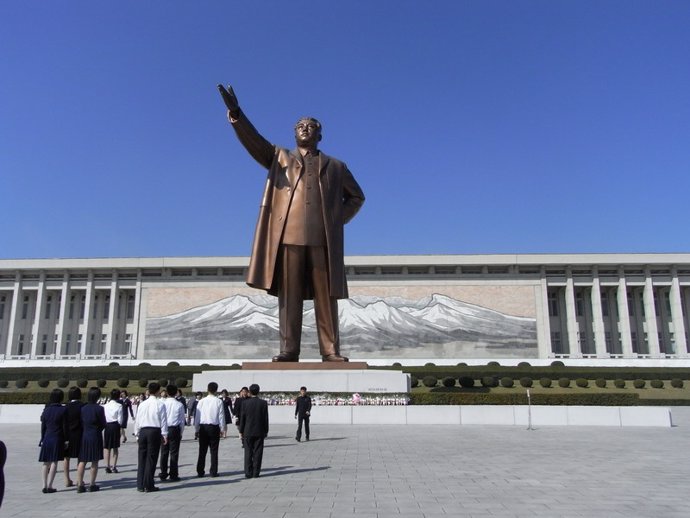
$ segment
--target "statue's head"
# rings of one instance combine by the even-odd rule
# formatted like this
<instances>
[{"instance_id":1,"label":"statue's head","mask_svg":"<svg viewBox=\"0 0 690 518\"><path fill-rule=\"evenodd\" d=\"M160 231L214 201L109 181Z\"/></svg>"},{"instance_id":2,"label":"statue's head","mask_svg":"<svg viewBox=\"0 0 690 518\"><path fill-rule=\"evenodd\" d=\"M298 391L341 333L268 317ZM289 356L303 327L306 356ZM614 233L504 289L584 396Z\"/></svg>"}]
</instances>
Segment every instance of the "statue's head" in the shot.
<instances>
[{"instance_id":1,"label":"statue's head","mask_svg":"<svg viewBox=\"0 0 690 518\"><path fill-rule=\"evenodd\" d=\"M298 146L307 147L316 147L322 137L321 130L321 124L317 119L310 117L302 117L297 122L295 126L295 138Z\"/></svg>"}]
</instances>

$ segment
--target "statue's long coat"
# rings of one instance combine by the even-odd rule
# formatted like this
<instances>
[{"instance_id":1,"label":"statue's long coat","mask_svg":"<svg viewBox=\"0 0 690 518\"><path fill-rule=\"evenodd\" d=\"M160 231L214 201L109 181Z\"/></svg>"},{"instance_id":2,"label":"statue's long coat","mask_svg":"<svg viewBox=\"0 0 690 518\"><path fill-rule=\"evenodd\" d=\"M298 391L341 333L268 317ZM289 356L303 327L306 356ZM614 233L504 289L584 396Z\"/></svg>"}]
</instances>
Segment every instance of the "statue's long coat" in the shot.
<instances>
[{"instance_id":1,"label":"statue's long coat","mask_svg":"<svg viewBox=\"0 0 690 518\"><path fill-rule=\"evenodd\" d=\"M291 151L273 145L260 135L241 111L239 116L233 120L233 126L240 141L256 161L269 170L262 199L255 233L247 279L248 285L277 296L276 269L281 240L295 187L304 169L298 150ZM338 298L347 298L348 294L344 264L344 225L354 217L364 202L364 193L344 163L320 152L321 161L319 181L327 246L330 296ZM305 299L314 298L310 278L305 280Z\"/></svg>"}]
</instances>

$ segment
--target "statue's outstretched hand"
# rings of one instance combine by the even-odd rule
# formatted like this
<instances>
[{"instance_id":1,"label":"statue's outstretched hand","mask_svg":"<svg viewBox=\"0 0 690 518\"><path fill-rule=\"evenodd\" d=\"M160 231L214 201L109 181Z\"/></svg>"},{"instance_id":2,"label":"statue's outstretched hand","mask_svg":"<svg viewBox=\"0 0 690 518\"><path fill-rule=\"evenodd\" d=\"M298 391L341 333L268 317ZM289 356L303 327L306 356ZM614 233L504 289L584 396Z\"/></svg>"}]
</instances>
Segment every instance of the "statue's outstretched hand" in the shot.
<instances>
[{"instance_id":1,"label":"statue's outstretched hand","mask_svg":"<svg viewBox=\"0 0 690 518\"><path fill-rule=\"evenodd\" d=\"M228 85L227 89L221 84L216 85L227 108L232 114L236 114L239 110L239 104L236 96L234 92L232 86Z\"/></svg>"}]
</instances>

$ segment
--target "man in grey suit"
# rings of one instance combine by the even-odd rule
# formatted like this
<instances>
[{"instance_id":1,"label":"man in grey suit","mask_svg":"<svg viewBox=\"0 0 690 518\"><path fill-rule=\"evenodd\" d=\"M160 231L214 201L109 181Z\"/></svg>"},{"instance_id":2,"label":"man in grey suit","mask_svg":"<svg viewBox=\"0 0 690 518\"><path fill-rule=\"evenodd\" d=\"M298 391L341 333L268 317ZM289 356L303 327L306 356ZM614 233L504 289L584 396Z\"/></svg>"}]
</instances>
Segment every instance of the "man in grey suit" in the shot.
<instances>
[{"instance_id":1,"label":"man in grey suit","mask_svg":"<svg viewBox=\"0 0 690 518\"><path fill-rule=\"evenodd\" d=\"M240 419L239 433L245 444L244 453L244 469L246 478L256 478L260 476L264 444L264 440L268 433L269 428L268 405L266 401L258 397L260 389L259 385L253 383L249 388L250 397L243 401Z\"/></svg>"}]
</instances>

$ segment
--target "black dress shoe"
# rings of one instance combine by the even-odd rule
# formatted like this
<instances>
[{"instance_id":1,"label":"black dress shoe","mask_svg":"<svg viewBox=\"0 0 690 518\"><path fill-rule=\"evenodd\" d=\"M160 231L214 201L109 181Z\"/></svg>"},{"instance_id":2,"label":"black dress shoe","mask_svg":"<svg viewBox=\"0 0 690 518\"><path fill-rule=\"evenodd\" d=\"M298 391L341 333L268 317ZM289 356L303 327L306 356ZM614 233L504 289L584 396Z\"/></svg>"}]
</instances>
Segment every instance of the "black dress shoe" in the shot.
<instances>
[{"instance_id":1,"label":"black dress shoe","mask_svg":"<svg viewBox=\"0 0 690 518\"><path fill-rule=\"evenodd\" d=\"M100 490L100 487L97 485L93 484L89 486L88 489L89 492L96 492Z\"/></svg>"},{"instance_id":2,"label":"black dress shoe","mask_svg":"<svg viewBox=\"0 0 690 518\"><path fill-rule=\"evenodd\" d=\"M144 492L146 493L155 492L159 491L159 488L154 486L154 487L149 488L145 488Z\"/></svg>"},{"instance_id":3,"label":"black dress shoe","mask_svg":"<svg viewBox=\"0 0 690 518\"><path fill-rule=\"evenodd\" d=\"M146 491L142 488L137 488L137 491L142 493Z\"/></svg>"},{"instance_id":4,"label":"black dress shoe","mask_svg":"<svg viewBox=\"0 0 690 518\"><path fill-rule=\"evenodd\" d=\"M272 358L273 363L274 362L298 362L299 360L299 356L294 354L286 353L282 352L284 353L280 353Z\"/></svg>"},{"instance_id":5,"label":"black dress shoe","mask_svg":"<svg viewBox=\"0 0 690 518\"><path fill-rule=\"evenodd\" d=\"M295 437L295 439L298 443L299 442L302 440L298 437Z\"/></svg>"},{"instance_id":6,"label":"black dress shoe","mask_svg":"<svg viewBox=\"0 0 690 518\"><path fill-rule=\"evenodd\" d=\"M170 482L177 482L181 480L179 476L172 477L172 476L169 478Z\"/></svg>"},{"instance_id":7,"label":"black dress shoe","mask_svg":"<svg viewBox=\"0 0 690 518\"><path fill-rule=\"evenodd\" d=\"M86 489L84 485L82 484L81 484L77 486L77 493L82 493L86 492Z\"/></svg>"},{"instance_id":8,"label":"black dress shoe","mask_svg":"<svg viewBox=\"0 0 690 518\"><path fill-rule=\"evenodd\" d=\"M322 357L322 361L327 362L347 362L350 360L346 357L342 356L338 354L331 354Z\"/></svg>"}]
</instances>

